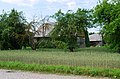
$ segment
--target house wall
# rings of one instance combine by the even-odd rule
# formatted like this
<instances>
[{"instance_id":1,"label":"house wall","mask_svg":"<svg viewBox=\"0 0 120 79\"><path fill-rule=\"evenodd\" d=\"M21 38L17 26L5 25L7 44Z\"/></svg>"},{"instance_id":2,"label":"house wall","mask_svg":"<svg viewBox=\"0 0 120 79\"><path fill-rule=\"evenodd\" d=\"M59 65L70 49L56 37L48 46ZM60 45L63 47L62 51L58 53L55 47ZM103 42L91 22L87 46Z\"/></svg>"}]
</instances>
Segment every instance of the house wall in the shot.
<instances>
[{"instance_id":1,"label":"house wall","mask_svg":"<svg viewBox=\"0 0 120 79\"><path fill-rule=\"evenodd\" d=\"M90 41L90 46L102 46L102 41Z\"/></svg>"},{"instance_id":2,"label":"house wall","mask_svg":"<svg viewBox=\"0 0 120 79\"><path fill-rule=\"evenodd\" d=\"M86 47L85 44L85 38L77 37L77 41L78 47L82 48Z\"/></svg>"}]
</instances>

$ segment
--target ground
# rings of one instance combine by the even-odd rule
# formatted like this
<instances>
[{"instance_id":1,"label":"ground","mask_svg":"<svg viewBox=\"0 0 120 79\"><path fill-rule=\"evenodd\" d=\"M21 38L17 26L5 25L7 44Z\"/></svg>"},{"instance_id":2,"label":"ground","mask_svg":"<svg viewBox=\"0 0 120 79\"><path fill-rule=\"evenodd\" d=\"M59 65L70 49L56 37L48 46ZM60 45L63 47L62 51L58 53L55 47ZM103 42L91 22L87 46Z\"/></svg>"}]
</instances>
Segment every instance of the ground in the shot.
<instances>
[{"instance_id":1,"label":"ground","mask_svg":"<svg viewBox=\"0 0 120 79\"><path fill-rule=\"evenodd\" d=\"M38 73L26 72L19 71L5 70L1 69L0 72L0 79L111 79L109 78L95 78L91 77L79 76L72 76L74 75L66 76L61 75L49 74L45 74L41 73L43 74Z\"/></svg>"}]
</instances>

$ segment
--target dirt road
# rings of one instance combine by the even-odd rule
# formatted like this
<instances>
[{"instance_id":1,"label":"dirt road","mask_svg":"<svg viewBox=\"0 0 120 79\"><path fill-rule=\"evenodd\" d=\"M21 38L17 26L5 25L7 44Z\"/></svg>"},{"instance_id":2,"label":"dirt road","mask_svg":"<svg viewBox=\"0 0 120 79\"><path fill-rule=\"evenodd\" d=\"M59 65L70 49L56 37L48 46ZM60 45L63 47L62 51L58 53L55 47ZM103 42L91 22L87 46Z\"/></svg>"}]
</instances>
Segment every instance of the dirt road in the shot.
<instances>
[{"instance_id":1,"label":"dirt road","mask_svg":"<svg viewBox=\"0 0 120 79\"><path fill-rule=\"evenodd\" d=\"M38 73L26 72L18 71L14 71L8 70L0 69L0 79L110 79L108 78L94 78L90 77L78 76L71 76L73 75L69 76L58 75L50 74L42 74Z\"/></svg>"}]
</instances>

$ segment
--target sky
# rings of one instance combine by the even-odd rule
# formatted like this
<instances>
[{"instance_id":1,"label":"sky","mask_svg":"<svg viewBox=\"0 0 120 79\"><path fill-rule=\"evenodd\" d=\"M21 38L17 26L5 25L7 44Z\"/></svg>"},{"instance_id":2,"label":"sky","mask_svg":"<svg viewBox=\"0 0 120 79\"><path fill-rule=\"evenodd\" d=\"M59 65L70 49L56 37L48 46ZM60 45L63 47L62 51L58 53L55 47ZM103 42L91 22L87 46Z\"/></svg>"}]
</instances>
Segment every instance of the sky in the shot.
<instances>
[{"instance_id":1,"label":"sky","mask_svg":"<svg viewBox=\"0 0 120 79\"><path fill-rule=\"evenodd\" d=\"M66 10L71 10L75 11L79 8L92 9L97 4L98 0L0 0L0 14L1 14L3 10L3 8L6 12L9 11L14 8L15 9L19 11L23 11L24 16L25 16L28 21L32 20L35 16L39 17L43 16L42 17L49 15L52 15L60 9L64 12L68 11ZM96 31L100 29L92 29L88 31L94 32L94 31L96 32L98 32Z\"/></svg>"}]
</instances>

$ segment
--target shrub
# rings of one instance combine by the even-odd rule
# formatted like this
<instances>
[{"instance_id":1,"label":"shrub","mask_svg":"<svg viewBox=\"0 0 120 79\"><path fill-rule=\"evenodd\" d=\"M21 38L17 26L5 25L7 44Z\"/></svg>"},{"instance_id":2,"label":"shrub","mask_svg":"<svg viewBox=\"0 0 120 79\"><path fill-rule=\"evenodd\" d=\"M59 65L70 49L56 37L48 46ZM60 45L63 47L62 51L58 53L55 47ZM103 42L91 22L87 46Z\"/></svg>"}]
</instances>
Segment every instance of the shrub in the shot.
<instances>
[{"instance_id":1,"label":"shrub","mask_svg":"<svg viewBox=\"0 0 120 79\"><path fill-rule=\"evenodd\" d=\"M55 48L55 46L52 41L51 39L41 39L43 40L39 40L37 48Z\"/></svg>"},{"instance_id":2,"label":"shrub","mask_svg":"<svg viewBox=\"0 0 120 79\"><path fill-rule=\"evenodd\" d=\"M54 44L56 48L61 49L67 49L68 47L66 43L62 41L53 41L53 45Z\"/></svg>"}]
</instances>

